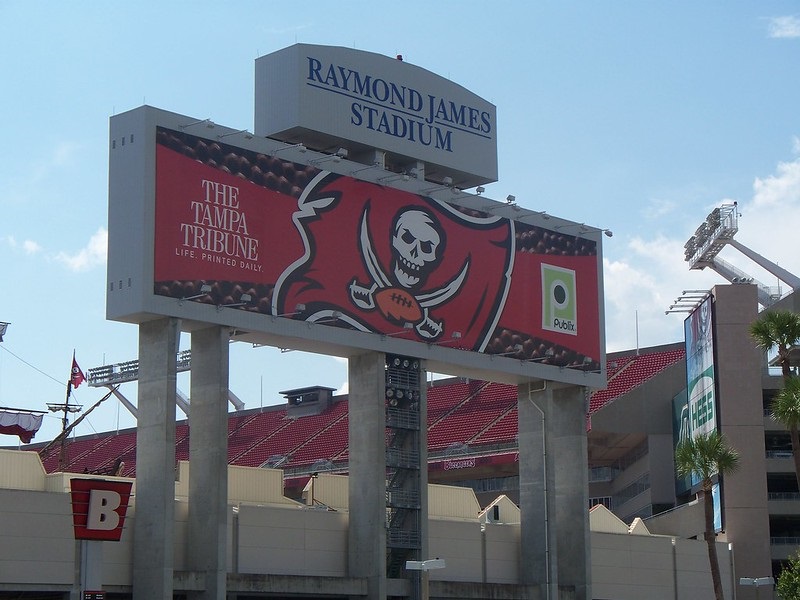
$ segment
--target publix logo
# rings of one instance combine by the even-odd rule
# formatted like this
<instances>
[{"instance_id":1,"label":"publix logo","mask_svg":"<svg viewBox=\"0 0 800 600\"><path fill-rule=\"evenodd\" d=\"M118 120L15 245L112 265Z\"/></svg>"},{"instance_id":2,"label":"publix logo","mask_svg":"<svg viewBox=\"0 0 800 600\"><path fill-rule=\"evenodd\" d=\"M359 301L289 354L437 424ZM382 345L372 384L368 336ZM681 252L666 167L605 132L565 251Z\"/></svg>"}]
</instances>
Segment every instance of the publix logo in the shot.
<instances>
[{"instance_id":1,"label":"publix logo","mask_svg":"<svg viewBox=\"0 0 800 600\"><path fill-rule=\"evenodd\" d=\"M542 329L570 335L577 336L578 332L576 281L575 270L573 270L546 264L541 264L542 286Z\"/></svg>"}]
</instances>

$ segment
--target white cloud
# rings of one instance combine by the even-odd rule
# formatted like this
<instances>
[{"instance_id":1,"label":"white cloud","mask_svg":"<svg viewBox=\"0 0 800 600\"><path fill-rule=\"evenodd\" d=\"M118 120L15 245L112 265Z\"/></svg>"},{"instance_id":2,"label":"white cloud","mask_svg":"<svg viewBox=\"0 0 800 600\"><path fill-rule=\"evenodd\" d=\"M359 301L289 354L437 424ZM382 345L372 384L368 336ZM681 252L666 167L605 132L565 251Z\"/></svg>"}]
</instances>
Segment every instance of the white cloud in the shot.
<instances>
[{"instance_id":1,"label":"white cloud","mask_svg":"<svg viewBox=\"0 0 800 600\"><path fill-rule=\"evenodd\" d=\"M62 141L56 145L50 159L51 164L56 167L61 167L70 165L81 150L82 146L76 142Z\"/></svg>"},{"instance_id":2,"label":"white cloud","mask_svg":"<svg viewBox=\"0 0 800 600\"><path fill-rule=\"evenodd\" d=\"M643 215L649 220L655 220L665 216L673 212L677 205L674 201L659 199L652 199L644 210Z\"/></svg>"},{"instance_id":3,"label":"white cloud","mask_svg":"<svg viewBox=\"0 0 800 600\"><path fill-rule=\"evenodd\" d=\"M41 252L42 248L37 242L30 240L26 240L22 243L22 247L26 254L32 255Z\"/></svg>"},{"instance_id":4,"label":"white cloud","mask_svg":"<svg viewBox=\"0 0 800 600\"><path fill-rule=\"evenodd\" d=\"M800 18L793 16L781 16L768 19L768 36L771 38L796 38L800 37Z\"/></svg>"},{"instance_id":5,"label":"white cloud","mask_svg":"<svg viewBox=\"0 0 800 600\"><path fill-rule=\"evenodd\" d=\"M621 249L614 248L615 259L607 258L612 253L607 250L604 271L607 345L608 352L635 348L637 344L641 347L682 341L684 313L664 314L684 290L695 289L705 290L727 281L709 268L699 271L690 271L684 259L684 237L667 237L662 235L653 239L633 238ZM736 240L754 252L800 277L800 255L793 250L797 227L800 222L800 158L793 161L779 163L772 175L754 179L752 197L738 203L740 215ZM773 287L779 284L775 276L735 248L728 246L720 252L720 257L765 285ZM723 198L703 209L709 211L714 207L733 200ZM696 216L698 225L706 214L699 212ZM790 290L784 283L780 286L783 293Z\"/></svg>"},{"instance_id":6,"label":"white cloud","mask_svg":"<svg viewBox=\"0 0 800 600\"><path fill-rule=\"evenodd\" d=\"M74 254L70 254L63 252L58 253L55 257L56 260L66 265L70 270L78 272L87 270L95 266L100 265L105 263L107 254L107 242L108 234L106 229L101 227L90 239L86 246Z\"/></svg>"},{"instance_id":7,"label":"white cloud","mask_svg":"<svg viewBox=\"0 0 800 600\"><path fill-rule=\"evenodd\" d=\"M10 247L15 250L20 249L26 254L31 255L41 252L42 248L38 243L32 240L24 240L21 244L17 242L16 238L10 235L0 239L2 239Z\"/></svg>"},{"instance_id":8,"label":"white cloud","mask_svg":"<svg viewBox=\"0 0 800 600\"><path fill-rule=\"evenodd\" d=\"M604 272L607 348L610 352L628 349L679 342L683 340L682 325L685 315L664 313L686 289L708 289L716 283L725 282L722 278L709 270L699 271L690 271L684 257L683 239L670 238L660 235L648 241L638 237L630 240L624 250L624 257L616 260L605 260Z\"/></svg>"}]
</instances>

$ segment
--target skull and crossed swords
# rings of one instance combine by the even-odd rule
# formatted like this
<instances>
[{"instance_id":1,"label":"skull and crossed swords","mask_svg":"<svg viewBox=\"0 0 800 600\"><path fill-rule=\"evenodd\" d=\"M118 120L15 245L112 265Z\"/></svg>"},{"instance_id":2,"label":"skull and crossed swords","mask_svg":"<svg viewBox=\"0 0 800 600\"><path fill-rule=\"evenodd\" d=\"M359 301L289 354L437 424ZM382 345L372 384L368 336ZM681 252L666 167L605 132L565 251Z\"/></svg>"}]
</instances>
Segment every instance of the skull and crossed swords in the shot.
<instances>
[{"instance_id":1,"label":"skull and crossed swords","mask_svg":"<svg viewBox=\"0 0 800 600\"><path fill-rule=\"evenodd\" d=\"M434 217L428 211L418 208L408 209L398 214L393 229L392 244L392 272L395 283L401 287L397 288L384 271L374 251L367 221L367 207L362 215L359 233L360 247L365 266L372 280L371 284L363 285L354 278L349 287L352 302L361 309L372 310L376 308L375 296L383 290L396 290L402 294L390 294L394 297L399 295L417 302L422 314L414 326L420 336L432 340L443 333L443 322L435 320L429 313L429 309L446 302L458 292L466 277L470 262L467 257L460 272L450 281L440 288L422 293L417 293L424 285L431 272L435 270L441 261L445 244L444 233Z\"/></svg>"}]
</instances>

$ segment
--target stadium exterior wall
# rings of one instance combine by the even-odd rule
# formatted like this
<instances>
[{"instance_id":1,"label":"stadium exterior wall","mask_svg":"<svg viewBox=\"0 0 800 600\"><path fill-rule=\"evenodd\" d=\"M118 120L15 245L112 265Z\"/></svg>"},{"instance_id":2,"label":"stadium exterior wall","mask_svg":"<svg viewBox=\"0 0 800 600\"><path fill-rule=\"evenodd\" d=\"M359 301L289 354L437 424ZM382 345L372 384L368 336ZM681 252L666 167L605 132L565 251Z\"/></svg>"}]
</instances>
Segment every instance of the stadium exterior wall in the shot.
<instances>
[{"instance_id":1,"label":"stadium exterior wall","mask_svg":"<svg viewBox=\"0 0 800 600\"><path fill-rule=\"evenodd\" d=\"M228 593L297 594L303 597L365 596L366 584L359 579L346 577L348 511L313 508L287 500L284 506L276 505L275 496L281 494L271 486L264 487L263 504L252 494L252 485L243 492L251 501L229 501L227 547ZM81 546L73 538L71 508L66 486L72 474L46 475L40 465L34 465L33 473L20 485L19 472L30 469L30 453L5 450L0 453L3 465L18 467L2 470L0 487L0 598L21 592L77 593ZM624 600L638 598L695 598L711 586L704 541L678 540L669 536L636 535L610 513L603 531L592 531L593 582L596 597ZM492 598L538 598L538 589L520 585L519 558L520 530L519 523L481 523L477 513L473 519L431 513L430 524L430 552L446 560L447 568L431 572L431 597ZM135 496L120 543L103 542L103 590L124 595L131 593L133 521L135 517ZM180 480L176 483L174 567L175 593L198 589L198 578L186 570L188 503L180 498L180 487L186 483ZM731 580L731 551L726 543L718 545L726 586ZM390 580L388 588L391 595L409 595L411 580ZM256 479L264 469L233 469L251 473ZM231 498L242 494L237 484L231 486ZM233 476L232 482L246 483L243 477ZM178 470L180 478L189 474L185 467ZM325 497L324 482L319 492ZM446 493L444 485L436 493ZM463 491L454 489L456 498Z\"/></svg>"}]
</instances>

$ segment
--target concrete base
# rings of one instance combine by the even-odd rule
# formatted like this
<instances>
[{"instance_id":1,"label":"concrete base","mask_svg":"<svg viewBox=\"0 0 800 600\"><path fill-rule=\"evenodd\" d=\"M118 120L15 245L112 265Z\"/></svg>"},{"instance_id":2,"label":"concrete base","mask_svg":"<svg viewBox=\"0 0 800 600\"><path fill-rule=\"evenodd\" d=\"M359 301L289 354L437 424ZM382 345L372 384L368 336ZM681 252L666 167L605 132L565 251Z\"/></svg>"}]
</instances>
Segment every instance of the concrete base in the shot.
<instances>
[{"instance_id":1,"label":"concrete base","mask_svg":"<svg viewBox=\"0 0 800 600\"><path fill-rule=\"evenodd\" d=\"M381 600L386 597L386 505L385 490L386 486L385 413L384 403L385 391L385 355L381 353L368 353L349 359L349 494L348 569L350 577L365 578L368 586L368 599Z\"/></svg>"},{"instance_id":2,"label":"concrete base","mask_svg":"<svg viewBox=\"0 0 800 600\"><path fill-rule=\"evenodd\" d=\"M175 473L175 406L177 377L176 364L180 326L179 319L168 318L139 324L139 360L137 450L137 473L135 507L133 561L133 600L151 600L155 598L171 598L173 593L174 499Z\"/></svg>"},{"instance_id":3,"label":"concrete base","mask_svg":"<svg viewBox=\"0 0 800 600\"><path fill-rule=\"evenodd\" d=\"M520 505L521 517L521 570L524 584L539 586L544 598L551 600L564 597L585 600L591 599L590 581L590 539L588 515L588 496L587 447L584 388L543 383L539 386L520 385L518 389Z\"/></svg>"},{"instance_id":4,"label":"concrete base","mask_svg":"<svg viewBox=\"0 0 800 600\"><path fill-rule=\"evenodd\" d=\"M189 420L190 430L190 462L187 560L190 568L204 576L206 588L201 592L194 592L188 595L193 600L224 600L226 596L226 579L227 571L226 554L228 521L227 492L227 476L228 422L227 407L229 376L229 330L223 327L211 327L191 333L192 352L191 403Z\"/></svg>"}]
</instances>

